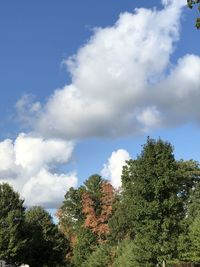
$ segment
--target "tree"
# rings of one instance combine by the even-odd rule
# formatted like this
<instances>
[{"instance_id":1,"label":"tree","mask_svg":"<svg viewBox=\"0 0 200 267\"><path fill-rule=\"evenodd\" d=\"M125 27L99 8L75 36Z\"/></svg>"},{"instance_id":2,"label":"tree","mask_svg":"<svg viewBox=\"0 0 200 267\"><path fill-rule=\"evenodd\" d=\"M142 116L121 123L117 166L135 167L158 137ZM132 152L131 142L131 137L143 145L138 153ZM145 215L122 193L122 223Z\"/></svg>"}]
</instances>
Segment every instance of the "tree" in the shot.
<instances>
[{"instance_id":1,"label":"tree","mask_svg":"<svg viewBox=\"0 0 200 267\"><path fill-rule=\"evenodd\" d=\"M70 252L67 256L75 266L80 266L99 245L106 242L110 230L108 224L108 222L112 215L112 205L115 198L115 191L111 184L104 180L98 175L96 174L89 177L83 185L77 189L72 188L66 193L65 198L61 207L58 211L59 223L59 227L70 240L71 248Z\"/></svg>"},{"instance_id":2,"label":"tree","mask_svg":"<svg viewBox=\"0 0 200 267\"><path fill-rule=\"evenodd\" d=\"M22 251L26 244L26 241L23 235L24 215L25 209L23 205L23 200L21 200L18 193L14 191L10 185L4 183L0 185L0 258L11 264L17 264L22 263L23 260L22 255Z\"/></svg>"},{"instance_id":3,"label":"tree","mask_svg":"<svg viewBox=\"0 0 200 267\"><path fill-rule=\"evenodd\" d=\"M53 223L50 214L41 207L31 207L26 213L25 217L27 238L28 240L28 245L24 253L26 257L26 263L33 267L54 267L61 266L65 261L65 256L67 249L69 246L67 241L65 237L58 230L57 226Z\"/></svg>"},{"instance_id":4,"label":"tree","mask_svg":"<svg viewBox=\"0 0 200 267\"><path fill-rule=\"evenodd\" d=\"M192 262L200 264L200 214L198 214L195 218L191 225L189 227L189 232L188 236L189 236L190 247L187 249L189 250L188 257L189 255L188 259Z\"/></svg>"},{"instance_id":5,"label":"tree","mask_svg":"<svg viewBox=\"0 0 200 267\"><path fill-rule=\"evenodd\" d=\"M86 218L85 219L84 226L85 228L89 228L93 231L92 232L96 234L98 238L98 243L106 242L106 238L110 231L109 227L108 222L112 214L112 207L115 196L114 188L113 188L111 184L105 181L101 181L100 188L99 186L98 193L98 198L94 198L90 191L84 193L82 198L83 212L84 213Z\"/></svg>"},{"instance_id":6,"label":"tree","mask_svg":"<svg viewBox=\"0 0 200 267\"><path fill-rule=\"evenodd\" d=\"M113 267L119 267L123 266L130 267L137 267L137 263L135 262L134 255L134 249L135 245L133 241L129 239L124 239L119 245L116 252L116 256L113 265Z\"/></svg>"},{"instance_id":7,"label":"tree","mask_svg":"<svg viewBox=\"0 0 200 267\"><path fill-rule=\"evenodd\" d=\"M198 10L200 13L200 3L199 5L200 1L200 0L187 0L188 7L192 9L195 5L198 5ZM199 16L196 20L196 28L199 29L200 29L200 18Z\"/></svg>"},{"instance_id":8,"label":"tree","mask_svg":"<svg viewBox=\"0 0 200 267\"><path fill-rule=\"evenodd\" d=\"M106 267L111 266L112 258L112 251L111 247L106 244L104 244L97 247L92 254L90 254L86 261L82 264L82 267ZM122 265L125 266L127 265Z\"/></svg>"},{"instance_id":9,"label":"tree","mask_svg":"<svg viewBox=\"0 0 200 267\"><path fill-rule=\"evenodd\" d=\"M156 141L152 139L148 138L147 143L143 146L143 150L136 160L130 160L123 171L122 180L122 187L124 198L127 204L127 212L132 221L131 223L133 228L132 233L132 238L134 238L134 255L137 266L154 266L163 261L163 266L166 260L169 260L176 256L177 250L177 241L180 230L180 221L185 217L184 203L183 199L187 199L187 193L192 183L187 183L187 179L184 180L184 174L182 165L175 160L172 145L160 139Z\"/></svg>"},{"instance_id":10,"label":"tree","mask_svg":"<svg viewBox=\"0 0 200 267\"><path fill-rule=\"evenodd\" d=\"M71 188L69 190L66 194L62 206L58 209L57 213L58 221L59 219L58 226L60 230L66 237L69 241L70 243L70 247L69 251L66 251L66 255L67 259L71 262L73 262L73 251L77 243L78 235L81 232L79 231L82 227L84 220L85 217L82 211L82 196L85 191L85 188L86 187L82 186L77 189Z\"/></svg>"},{"instance_id":11,"label":"tree","mask_svg":"<svg viewBox=\"0 0 200 267\"><path fill-rule=\"evenodd\" d=\"M75 266L80 267L94 251L96 249L97 243L97 238L95 234L89 229L88 228L80 227L81 228L77 229L76 236L76 241L74 244L73 249L73 253L72 262Z\"/></svg>"},{"instance_id":12,"label":"tree","mask_svg":"<svg viewBox=\"0 0 200 267\"><path fill-rule=\"evenodd\" d=\"M189 163L193 165L189 165L193 168L193 171L191 171L192 176L195 177L194 182L187 201L185 206L186 214L185 218L182 222L182 232L180 236L179 237L179 242L178 246L179 252L179 259L186 262L191 262L200 263L200 256L199 252L200 246L200 233L199 229L200 225L200 183L199 174L200 176L199 164L196 162L191 162Z\"/></svg>"}]
</instances>

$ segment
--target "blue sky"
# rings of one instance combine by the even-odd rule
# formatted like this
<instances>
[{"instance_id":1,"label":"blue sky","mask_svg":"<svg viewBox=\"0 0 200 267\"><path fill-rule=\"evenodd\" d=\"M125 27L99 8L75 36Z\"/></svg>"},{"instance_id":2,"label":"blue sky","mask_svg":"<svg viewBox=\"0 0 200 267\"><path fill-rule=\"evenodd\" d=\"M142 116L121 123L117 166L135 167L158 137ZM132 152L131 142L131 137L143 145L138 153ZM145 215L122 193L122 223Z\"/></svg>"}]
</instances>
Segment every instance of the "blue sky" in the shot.
<instances>
[{"instance_id":1,"label":"blue sky","mask_svg":"<svg viewBox=\"0 0 200 267\"><path fill-rule=\"evenodd\" d=\"M184 0L177 0L176 4L165 0L165 6L158 0L142 0L138 1L122 0L106 0L96 1L90 0L12 1L8 0L0 2L0 89L1 94L0 101L0 160L0 181L7 181L27 199L27 205L39 204L49 208L58 207L64 193L70 185L80 185L92 173L102 173L116 185L120 184L119 178L114 179L119 175L120 169L115 166L121 166L124 160L139 154L148 134L155 139L159 137L172 143L177 158L200 160L199 153L200 137L198 99L200 95L199 60L200 49L199 42L199 31L194 28L196 12L183 7ZM134 15L134 8L145 8ZM33 202L34 194L39 196ZM136 59L140 62L137 69ZM189 74L184 75L186 69Z\"/></svg>"}]
</instances>

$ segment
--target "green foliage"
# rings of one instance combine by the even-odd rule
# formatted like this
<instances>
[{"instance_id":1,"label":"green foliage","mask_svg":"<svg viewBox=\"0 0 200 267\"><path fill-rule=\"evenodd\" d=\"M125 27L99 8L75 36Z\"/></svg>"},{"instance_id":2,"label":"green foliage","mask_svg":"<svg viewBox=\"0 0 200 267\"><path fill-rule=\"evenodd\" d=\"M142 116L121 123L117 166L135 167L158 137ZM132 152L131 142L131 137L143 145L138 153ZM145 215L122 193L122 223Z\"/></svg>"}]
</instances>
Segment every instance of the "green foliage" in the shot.
<instances>
[{"instance_id":1,"label":"green foliage","mask_svg":"<svg viewBox=\"0 0 200 267\"><path fill-rule=\"evenodd\" d=\"M77 189L72 188L71 187L67 193L66 192L65 199L62 205L58 211L59 225L59 227L66 237L70 239L71 236L76 232L76 228L79 228L80 226L83 222L85 216L84 215L82 211L82 196L84 191L85 193L85 187L81 187Z\"/></svg>"},{"instance_id":2,"label":"green foliage","mask_svg":"<svg viewBox=\"0 0 200 267\"><path fill-rule=\"evenodd\" d=\"M144 146L140 156L138 156L136 160L130 160L123 171L122 180L124 190L123 194L127 205L126 214L131 213L128 218L132 218L133 231L132 235L135 234L134 243L135 245L134 250L135 258L139 266L153 266L165 259L170 259L176 255L177 238L178 238L180 228L179 223L184 216L183 194L186 198L186 194L183 187L187 185L182 181L183 175L180 175L180 170L178 165L174 158L172 146L168 143L161 140L156 141L152 139L148 138L147 142Z\"/></svg>"},{"instance_id":3,"label":"green foliage","mask_svg":"<svg viewBox=\"0 0 200 267\"><path fill-rule=\"evenodd\" d=\"M190 242L189 253L189 260L192 262L196 263L200 263L200 214L198 214L192 223L189 227L189 238Z\"/></svg>"},{"instance_id":4,"label":"green foliage","mask_svg":"<svg viewBox=\"0 0 200 267\"><path fill-rule=\"evenodd\" d=\"M100 243L105 240L108 231L108 219L110 218L112 211L112 197L114 194L112 191L112 186L106 183L99 175L96 174L89 177L84 184L84 185L77 189L72 188L66 193L65 198L61 207L58 211L59 227L64 234L70 239L71 250L68 257L72 263L76 266L80 266L91 254Z\"/></svg>"},{"instance_id":5,"label":"green foliage","mask_svg":"<svg viewBox=\"0 0 200 267\"><path fill-rule=\"evenodd\" d=\"M24 252L26 256L25 261L32 267L41 267L45 266L54 267L58 266L64 263L64 259L68 248L68 243L62 234L58 231L57 226L53 223L50 215L43 208L39 207L31 207L26 213L25 219L26 223L26 232L28 241L28 245Z\"/></svg>"},{"instance_id":6,"label":"green foliage","mask_svg":"<svg viewBox=\"0 0 200 267\"><path fill-rule=\"evenodd\" d=\"M97 243L97 239L95 235L92 233L90 229L81 227L80 228L77 233L77 240L75 245L73 249L73 262L75 265L76 266L82 266L82 263L87 260L87 259L95 249Z\"/></svg>"},{"instance_id":7,"label":"green foliage","mask_svg":"<svg viewBox=\"0 0 200 267\"><path fill-rule=\"evenodd\" d=\"M134 267L138 267L136 260L135 262L134 254L134 250L135 246L133 241L125 239L125 240L121 242L117 249L116 256L115 261L114 259L113 267Z\"/></svg>"},{"instance_id":8,"label":"green foliage","mask_svg":"<svg viewBox=\"0 0 200 267\"><path fill-rule=\"evenodd\" d=\"M90 254L86 261L80 266L82 267L105 267L110 266L111 260L112 260L111 249L107 244L104 244L97 247L92 254Z\"/></svg>"},{"instance_id":9,"label":"green foliage","mask_svg":"<svg viewBox=\"0 0 200 267\"><path fill-rule=\"evenodd\" d=\"M190 195L187 212L188 213L188 217L187 218L188 224L192 223L195 218L200 214L200 183L200 179L193 188L190 194Z\"/></svg>"},{"instance_id":10,"label":"green foliage","mask_svg":"<svg viewBox=\"0 0 200 267\"><path fill-rule=\"evenodd\" d=\"M91 198L95 204L94 208L97 216L100 214L101 210L101 196L102 198L101 186L103 181L102 177L97 174L90 176L85 182L86 190L89 194Z\"/></svg>"},{"instance_id":11,"label":"green foliage","mask_svg":"<svg viewBox=\"0 0 200 267\"><path fill-rule=\"evenodd\" d=\"M148 138L146 143L143 147L141 154L134 160L129 160L123 169L122 178L122 187L117 195L112 186L98 175L91 175L83 185L77 189L72 188L66 193L64 202L58 211L59 225L54 224L50 215L42 207L33 207L26 211L17 193L8 184L0 184L0 258L5 260L9 263L18 264L24 262L33 267L59 267L63 266L84 267L154 267L166 260L168 267L185 262L192 262L200 265L200 168L199 163L192 160L188 161L176 161L173 154L173 147L168 143L161 140L155 140Z\"/></svg>"},{"instance_id":12,"label":"green foliage","mask_svg":"<svg viewBox=\"0 0 200 267\"><path fill-rule=\"evenodd\" d=\"M183 231L182 232L179 237L179 258L183 261L189 261L193 262L200 263L200 260L198 252L200 244L200 232L198 227L200 227L200 189L199 178L198 178L195 183L190 193L190 196L187 205L186 209L187 211L187 215L183 221L182 226ZM197 176L199 173L198 168L195 172ZM196 168L199 165L197 164L196 164Z\"/></svg>"},{"instance_id":13,"label":"green foliage","mask_svg":"<svg viewBox=\"0 0 200 267\"><path fill-rule=\"evenodd\" d=\"M200 13L200 4L199 6L200 0L187 0L187 4L190 9L191 9L196 5L198 5L198 10ZM196 25L195 25L197 29L200 29L200 18L199 16L196 20Z\"/></svg>"},{"instance_id":14,"label":"green foliage","mask_svg":"<svg viewBox=\"0 0 200 267\"><path fill-rule=\"evenodd\" d=\"M115 202L113 206L113 215L109 221L110 232L109 239L112 242L117 243L121 242L124 238L130 237L134 237L133 216L133 210L131 198L126 194L123 194L119 195Z\"/></svg>"},{"instance_id":15,"label":"green foliage","mask_svg":"<svg viewBox=\"0 0 200 267\"><path fill-rule=\"evenodd\" d=\"M23 200L19 199L19 194L13 191L12 187L5 183L0 184L0 259L2 259L9 263L18 263L22 262L22 251L25 245L26 245L26 241L23 235L24 217L24 213L25 209L23 205Z\"/></svg>"}]
</instances>

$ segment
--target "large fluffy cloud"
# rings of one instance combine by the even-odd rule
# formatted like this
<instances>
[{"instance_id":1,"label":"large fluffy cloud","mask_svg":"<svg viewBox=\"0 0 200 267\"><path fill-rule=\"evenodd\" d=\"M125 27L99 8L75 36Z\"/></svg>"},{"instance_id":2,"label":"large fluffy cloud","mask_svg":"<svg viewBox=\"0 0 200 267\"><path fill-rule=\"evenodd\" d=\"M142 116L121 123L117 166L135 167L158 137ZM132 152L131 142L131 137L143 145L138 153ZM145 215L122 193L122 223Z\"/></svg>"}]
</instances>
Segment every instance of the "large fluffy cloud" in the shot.
<instances>
[{"instance_id":1,"label":"large fluffy cloud","mask_svg":"<svg viewBox=\"0 0 200 267\"><path fill-rule=\"evenodd\" d=\"M179 37L179 27L182 8L185 3L185 0L163 0L164 9L160 10L152 9L136 9L134 13L122 13L117 22L111 27L95 29L94 33L90 40L65 62L72 77L72 83L54 92L42 108L39 103L28 104L28 113L25 107L26 102L20 101L19 109L27 114L36 114L31 122L34 130L46 137L53 137L79 139L87 137L113 136L132 135L147 132L157 128L180 123L190 120L199 120L199 113L197 109L196 100L199 93L200 79L200 58L193 55L188 55L180 59L176 65L171 65L170 58L174 50L174 45ZM196 111L186 114L185 107Z\"/></svg>"},{"instance_id":2,"label":"large fluffy cloud","mask_svg":"<svg viewBox=\"0 0 200 267\"><path fill-rule=\"evenodd\" d=\"M71 84L57 90L49 97L43 106L38 102L32 103L31 97L25 96L19 100L16 106L21 120L31 125L32 129L32 136L23 135L19 135L15 142L8 140L0 143L0 178L5 179L14 185L27 200L27 204L42 204L46 206L59 202L68 187L76 184L76 174L61 174L56 170L58 165L68 162L74 144L62 140L72 140L92 137L133 135L147 132L160 127L169 127L190 121L200 122L199 101L200 95L200 57L193 55L186 55L179 59L175 65L170 60L175 48L175 44L179 38L181 12L186 0L162 0L163 10L140 8L131 13L126 12L120 15L118 20L113 26L95 29L93 35L88 42L79 49L76 54L65 61L72 80ZM125 150L119 150L111 155L103 171L116 187L120 186L121 165L130 157ZM44 140L34 135L43 136Z\"/></svg>"},{"instance_id":3,"label":"large fluffy cloud","mask_svg":"<svg viewBox=\"0 0 200 267\"><path fill-rule=\"evenodd\" d=\"M41 138L31 136L24 134L20 134L14 142L9 139L0 142L0 182L8 182L13 186L15 190L19 191L22 197L25 198L26 205L40 205L53 208L60 204L68 188L77 184L77 178L75 173L59 173L57 167L68 162L71 156L73 149L73 144L74 143L56 139L51 139L45 140Z\"/></svg>"},{"instance_id":4,"label":"large fluffy cloud","mask_svg":"<svg viewBox=\"0 0 200 267\"><path fill-rule=\"evenodd\" d=\"M122 149L119 149L119 150L112 152L112 153L107 162L104 166L101 172L102 175L106 178L110 180L112 185L116 188L119 188L121 185L121 180L122 170L123 166L127 163L125 162L130 159L130 155L129 154L126 150Z\"/></svg>"}]
</instances>

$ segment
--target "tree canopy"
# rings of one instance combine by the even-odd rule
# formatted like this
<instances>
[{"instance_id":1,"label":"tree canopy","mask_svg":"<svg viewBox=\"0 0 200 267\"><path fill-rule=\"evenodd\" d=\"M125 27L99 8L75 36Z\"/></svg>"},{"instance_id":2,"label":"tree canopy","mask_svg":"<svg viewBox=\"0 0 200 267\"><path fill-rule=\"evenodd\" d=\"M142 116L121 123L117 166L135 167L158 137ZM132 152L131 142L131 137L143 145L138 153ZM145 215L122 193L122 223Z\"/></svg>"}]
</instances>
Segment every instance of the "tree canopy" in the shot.
<instances>
[{"instance_id":1,"label":"tree canopy","mask_svg":"<svg viewBox=\"0 0 200 267\"><path fill-rule=\"evenodd\" d=\"M23 200L20 199L19 194L15 192L11 186L5 183L0 184L0 258L11 264L20 263L24 260L23 259L22 251L26 244L26 240L23 235L24 217L25 213L25 209L23 205Z\"/></svg>"},{"instance_id":2,"label":"tree canopy","mask_svg":"<svg viewBox=\"0 0 200 267\"><path fill-rule=\"evenodd\" d=\"M25 262L34 267L47 267L47 266L51 267L58 266L58 264L64 264L65 260L65 254L68 248L68 242L64 237L60 231L59 233L57 226L53 222L51 216L41 207L38 206L30 208L26 213L25 216L25 222L26 232L28 243L25 251L24 252L25 258Z\"/></svg>"},{"instance_id":3,"label":"tree canopy","mask_svg":"<svg viewBox=\"0 0 200 267\"><path fill-rule=\"evenodd\" d=\"M7 184L0 184L0 258L9 263L16 264L26 263L33 267L62 267L66 266L75 267L119 267L123 266L146 267L165 266L169 267L182 266L181 264L190 263L196 266L200 266L200 167L198 162L193 160L176 160L174 154L172 145L160 139L156 140L147 137L147 141L143 146L141 152L137 157L126 162L122 172L122 185L120 189L114 189L110 182L104 179L100 175L96 174L89 177L84 184L77 188L70 188L64 197L64 201L57 212L58 220L58 225L55 225L49 213L41 207L32 207L26 210L18 194Z\"/></svg>"}]
</instances>

